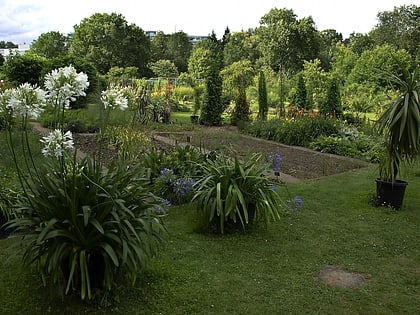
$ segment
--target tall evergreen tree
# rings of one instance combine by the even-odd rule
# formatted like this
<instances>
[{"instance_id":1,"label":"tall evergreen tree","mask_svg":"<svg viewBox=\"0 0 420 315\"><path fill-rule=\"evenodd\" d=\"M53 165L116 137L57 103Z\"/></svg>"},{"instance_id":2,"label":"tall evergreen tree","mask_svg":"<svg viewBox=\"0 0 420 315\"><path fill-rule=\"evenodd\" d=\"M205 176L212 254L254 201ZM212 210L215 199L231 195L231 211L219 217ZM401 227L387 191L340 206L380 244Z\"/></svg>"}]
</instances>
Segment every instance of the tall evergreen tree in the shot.
<instances>
[{"instance_id":1,"label":"tall evergreen tree","mask_svg":"<svg viewBox=\"0 0 420 315\"><path fill-rule=\"evenodd\" d=\"M298 79L296 92L293 97L293 105L294 105L302 109L307 109L308 105L307 96L307 92L304 79L302 75L299 75Z\"/></svg>"},{"instance_id":2,"label":"tall evergreen tree","mask_svg":"<svg viewBox=\"0 0 420 315\"><path fill-rule=\"evenodd\" d=\"M238 93L235 100L235 109L232 116L231 121L232 125L236 125L240 122L246 122L250 120L250 116L249 102L247 101L246 92L246 87L245 80L246 79L242 78L242 82L238 88ZM242 77L244 76L242 73Z\"/></svg>"},{"instance_id":3,"label":"tall evergreen tree","mask_svg":"<svg viewBox=\"0 0 420 315\"><path fill-rule=\"evenodd\" d=\"M341 99L339 89L337 82L335 79L331 79L331 80L328 87L327 96L326 102L322 105L320 106L319 111L322 115L326 116L341 117L343 113L341 102Z\"/></svg>"},{"instance_id":4,"label":"tall evergreen tree","mask_svg":"<svg viewBox=\"0 0 420 315\"><path fill-rule=\"evenodd\" d=\"M266 82L265 75L263 71L261 71L259 75L258 86L258 104L259 106L258 119L263 121L267 120L268 108L268 99Z\"/></svg>"},{"instance_id":5,"label":"tall evergreen tree","mask_svg":"<svg viewBox=\"0 0 420 315\"><path fill-rule=\"evenodd\" d=\"M224 106L222 102L222 79L220 75L219 65L217 61L213 59L206 74L205 83L205 91L203 104L200 117L200 123L207 125L222 125L222 120L221 116L224 110Z\"/></svg>"}]
</instances>

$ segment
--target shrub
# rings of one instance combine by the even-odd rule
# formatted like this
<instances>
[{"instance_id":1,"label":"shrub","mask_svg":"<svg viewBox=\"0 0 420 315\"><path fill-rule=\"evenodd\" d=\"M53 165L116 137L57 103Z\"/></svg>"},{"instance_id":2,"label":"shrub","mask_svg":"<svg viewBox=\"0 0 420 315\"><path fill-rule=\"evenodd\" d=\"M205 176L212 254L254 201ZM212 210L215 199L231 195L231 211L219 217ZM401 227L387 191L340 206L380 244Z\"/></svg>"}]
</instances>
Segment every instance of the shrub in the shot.
<instances>
[{"instance_id":1,"label":"shrub","mask_svg":"<svg viewBox=\"0 0 420 315\"><path fill-rule=\"evenodd\" d=\"M273 140L287 145L308 146L313 140L322 135L330 135L338 133L338 125L337 120L328 118L318 117L309 117L305 116L287 121L277 119L273 119L266 122L257 121L245 127L241 130L251 135L269 140Z\"/></svg>"},{"instance_id":2,"label":"shrub","mask_svg":"<svg viewBox=\"0 0 420 315\"><path fill-rule=\"evenodd\" d=\"M86 132L87 129L86 128L84 121L83 121L79 119L73 119L75 120L70 120L68 121L65 129L68 131L70 131L73 133L82 133Z\"/></svg>"},{"instance_id":3,"label":"shrub","mask_svg":"<svg viewBox=\"0 0 420 315\"><path fill-rule=\"evenodd\" d=\"M39 176L33 176L32 193L27 195L19 210L19 217L10 221L8 227L24 233L25 252L24 257L25 265L36 264L41 274L45 284L54 285L65 288L65 294L76 290L84 298L92 298L95 289L110 291L114 285L120 271L124 271L133 282L146 263L147 259L154 255L163 238L164 229L160 217L154 210L162 203L145 188L147 180L142 170L117 164L112 167L104 174L100 163L88 159L67 165L63 173L59 160L51 161L38 169Z\"/></svg>"},{"instance_id":4,"label":"shrub","mask_svg":"<svg viewBox=\"0 0 420 315\"><path fill-rule=\"evenodd\" d=\"M203 215L207 222L208 226L215 225L219 227L221 233L224 233L226 226L241 226L244 230L256 222L262 221L266 224L273 220L280 220L281 214L284 208L284 204L275 189L272 189L272 184L268 177L264 176L265 166L261 162L261 155L254 155L247 158L245 162L241 163L237 158L231 159L224 157L219 157L202 165L203 174L196 184L196 192L192 200L197 202L197 208Z\"/></svg>"}]
</instances>

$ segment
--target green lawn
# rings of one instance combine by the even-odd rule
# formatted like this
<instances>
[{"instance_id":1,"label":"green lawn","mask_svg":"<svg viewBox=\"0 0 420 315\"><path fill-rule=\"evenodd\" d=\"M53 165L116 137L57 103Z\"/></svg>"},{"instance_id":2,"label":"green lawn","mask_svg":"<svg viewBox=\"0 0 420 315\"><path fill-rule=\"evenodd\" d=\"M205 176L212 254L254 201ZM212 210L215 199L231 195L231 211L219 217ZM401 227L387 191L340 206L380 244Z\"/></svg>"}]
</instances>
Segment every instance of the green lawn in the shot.
<instances>
[{"instance_id":1,"label":"green lawn","mask_svg":"<svg viewBox=\"0 0 420 315\"><path fill-rule=\"evenodd\" d=\"M113 306L103 309L79 302L75 297L50 298L34 270L23 270L20 264L22 249L10 247L19 243L18 236L0 241L0 314L417 314L420 308L420 199L420 165L406 171L404 177L409 183L403 208L398 212L384 208L370 206L369 201L375 190L376 167L369 168L288 186L291 195L300 195L304 201L303 209L290 212L281 222L243 234L234 234L219 236L196 232L197 221L194 206L173 207L165 220L168 230L168 242L157 257L152 260L135 288L131 289L122 287L117 290ZM362 288L353 290L334 288L320 282L316 278L317 273L326 265L335 265L365 275L369 280Z\"/></svg>"}]
</instances>

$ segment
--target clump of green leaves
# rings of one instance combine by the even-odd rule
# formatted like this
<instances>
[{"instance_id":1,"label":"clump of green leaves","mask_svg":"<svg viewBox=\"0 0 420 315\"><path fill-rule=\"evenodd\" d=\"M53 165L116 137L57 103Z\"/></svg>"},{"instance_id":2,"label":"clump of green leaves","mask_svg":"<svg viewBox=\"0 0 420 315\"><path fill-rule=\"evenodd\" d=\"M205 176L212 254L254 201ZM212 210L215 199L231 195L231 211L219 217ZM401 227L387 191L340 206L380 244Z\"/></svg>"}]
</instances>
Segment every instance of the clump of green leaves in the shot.
<instances>
[{"instance_id":1,"label":"clump of green leaves","mask_svg":"<svg viewBox=\"0 0 420 315\"><path fill-rule=\"evenodd\" d=\"M257 222L262 222L267 223L280 220L281 215L285 208L284 203L268 177L264 175L266 168L259 154L256 154L249 157L242 163L236 156L233 160L225 157L218 157L202 165L203 176L196 183L196 192L193 198L193 202L197 202L197 208L205 218L209 226L216 224L219 228L220 233L224 233L226 226L240 226L245 229Z\"/></svg>"},{"instance_id":2,"label":"clump of green leaves","mask_svg":"<svg viewBox=\"0 0 420 315\"><path fill-rule=\"evenodd\" d=\"M25 249L24 260L25 266L35 263L41 274L45 284L54 285L65 288L65 294L75 291L84 299L94 297L94 289L109 291L115 284L121 270L133 283L148 259L155 254L159 245L163 240L164 229L159 215L154 210L162 203L145 188L146 178L141 170L117 164L111 167L104 173L101 164L90 159L67 164L63 173L59 160L51 161L38 169L39 176L33 176L32 190L21 203L17 217L9 222L8 227L24 234Z\"/></svg>"}]
</instances>

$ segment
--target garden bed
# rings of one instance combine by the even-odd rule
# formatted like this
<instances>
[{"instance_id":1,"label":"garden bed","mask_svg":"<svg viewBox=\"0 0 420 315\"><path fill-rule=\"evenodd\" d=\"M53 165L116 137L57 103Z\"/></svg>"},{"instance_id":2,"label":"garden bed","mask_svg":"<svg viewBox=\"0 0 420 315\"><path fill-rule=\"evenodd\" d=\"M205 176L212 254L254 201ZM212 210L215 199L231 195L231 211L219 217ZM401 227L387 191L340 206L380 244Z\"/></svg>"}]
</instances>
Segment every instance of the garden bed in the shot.
<instances>
[{"instance_id":1,"label":"garden bed","mask_svg":"<svg viewBox=\"0 0 420 315\"><path fill-rule=\"evenodd\" d=\"M167 132L158 132L159 136L168 138L178 142L187 142L187 136L192 145L208 150L221 150L231 155L246 156L247 154L260 153L267 156L276 152L282 155L283 159L281 167L281 172L299 179L314 179L370 166L371 164L357 159L330 154L323 153L301 147L284 145L279 143L241 134L236 129L231 126L225 127L201 127L191 131L171 133Z\"/></svg>"}]
</instances>

